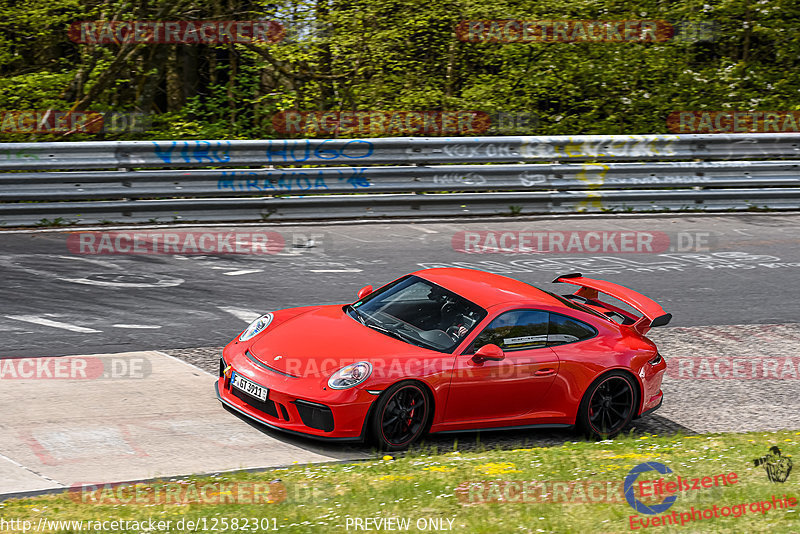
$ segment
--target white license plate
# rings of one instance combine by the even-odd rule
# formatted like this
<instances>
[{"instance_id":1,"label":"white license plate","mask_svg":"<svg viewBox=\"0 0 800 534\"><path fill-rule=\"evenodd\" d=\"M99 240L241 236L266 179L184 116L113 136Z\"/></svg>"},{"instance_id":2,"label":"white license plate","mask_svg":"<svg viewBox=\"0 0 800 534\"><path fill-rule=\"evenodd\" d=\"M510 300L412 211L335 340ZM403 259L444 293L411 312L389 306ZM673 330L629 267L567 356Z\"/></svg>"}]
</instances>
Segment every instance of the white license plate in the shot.
<instances>
[{"instance_id":1,"label":"white license plate","mask_svg":"<svg viewBox=\"0 0 800 534\"><path fill-rule=\"evenodd\" d=\"M267 400L268 394L268 389L242 376L232 372L231 382L232 386L264 402Z\"/></svg>"}]
</instances>

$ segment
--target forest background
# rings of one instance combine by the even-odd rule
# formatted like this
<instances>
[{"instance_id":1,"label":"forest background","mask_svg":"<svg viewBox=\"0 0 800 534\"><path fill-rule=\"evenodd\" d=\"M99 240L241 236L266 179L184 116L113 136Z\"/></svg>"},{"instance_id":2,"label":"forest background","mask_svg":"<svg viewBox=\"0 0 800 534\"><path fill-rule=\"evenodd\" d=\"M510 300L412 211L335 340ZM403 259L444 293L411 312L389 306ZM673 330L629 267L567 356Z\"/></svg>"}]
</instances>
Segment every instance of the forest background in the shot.
<instances>
[{"instance_id":1,"label":"forest background","mask_svg":"<svg viewBox=\"0 0 800 534\"><path fill-rule=\"evenodd\" d=\"M662 0L620 1L556 0L528 1L494 0L317 0L313 1L175 0L1 0L0 5L0 110L84 110L146 114L148 126L140 131L109 131L98 133L0 133L0 141L155 139L263 139L287 137L273 125L273 116L282 111L356 111L360 110L459 111L530 114L537 118L516 133L529 135L666 133L668 114L681 110L800 110L800 4L794 0ZM567 20L666 20L680 31L664 42L566 42L528 43L469 42L459 39L455 28L461 21L484 19ZM70 27L75 21L136 21L270 20L279 22L286 32L277 43L80 43L70 38Z\"/></svg>"}]
</instances>

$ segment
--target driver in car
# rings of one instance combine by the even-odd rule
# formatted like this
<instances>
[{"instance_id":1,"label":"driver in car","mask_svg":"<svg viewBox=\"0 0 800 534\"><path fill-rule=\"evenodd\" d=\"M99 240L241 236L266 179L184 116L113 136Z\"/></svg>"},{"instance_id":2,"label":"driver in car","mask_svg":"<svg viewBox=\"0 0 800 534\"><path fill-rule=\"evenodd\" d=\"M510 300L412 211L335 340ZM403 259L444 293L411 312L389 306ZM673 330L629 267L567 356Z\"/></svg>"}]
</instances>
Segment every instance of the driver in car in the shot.
<instances>
[{"instance_id":1,"label":"driver in car","mask_svg":"<svg viewBox=\"0 0 800 534\"><path fill-rule=\"evenodd\" d=\"M437 288L432 288L428 296L428 298L441 304L440 313L439 329L448 334L454 341L458 341L464 337L468 332L474 321L465 315L466 310L462 309L458 304L447 295Z\"/></svg>"}]
</instances>

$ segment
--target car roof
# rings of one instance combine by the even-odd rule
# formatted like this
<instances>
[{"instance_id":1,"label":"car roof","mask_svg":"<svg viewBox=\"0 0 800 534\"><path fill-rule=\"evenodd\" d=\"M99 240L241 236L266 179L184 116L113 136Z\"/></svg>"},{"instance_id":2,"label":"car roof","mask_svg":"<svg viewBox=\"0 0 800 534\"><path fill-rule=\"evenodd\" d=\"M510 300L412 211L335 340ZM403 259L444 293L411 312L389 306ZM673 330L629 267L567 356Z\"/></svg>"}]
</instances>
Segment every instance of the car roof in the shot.
<instances>
[{"instance_id":1,"label":"car roof","mask_svg":"<svg viewBox=\"0 0 800 534\"><path fill-rule=\"evenodd\" d=\"M465 268L431 268L414 272L412 274L442 286L454 292L484 308L500 303L512 301L526 301L535 304L540 304L563 307L563 303L548 293L529 284L510 278L496 274L478 270Z\"/></svg>"}]
</instances>

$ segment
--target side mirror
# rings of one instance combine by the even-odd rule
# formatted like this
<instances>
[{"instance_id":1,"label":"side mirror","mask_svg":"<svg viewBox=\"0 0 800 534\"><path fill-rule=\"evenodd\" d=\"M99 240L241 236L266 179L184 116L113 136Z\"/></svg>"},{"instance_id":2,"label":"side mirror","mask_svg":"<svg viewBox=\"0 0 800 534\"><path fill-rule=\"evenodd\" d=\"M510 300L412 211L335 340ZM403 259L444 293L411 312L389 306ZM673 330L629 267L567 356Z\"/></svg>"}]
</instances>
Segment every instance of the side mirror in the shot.
<instances>
[{"instance_id":1,"label":"side mirror","mask_svg":"<svg viewBox=\"0 0 800 534\"><path fill-rule=\"evenodd\" d=\"M373 286L371 285L367 285L360 289L357 295L358 299L362 299L373 292Z\"/></svg>"},{"instance_id":2,"label":"side mirror","mask_svg":"<svg viewBox=\"0 0 800 534\"><path fill-rule=\"evenodd\" d=\"M477 364L487 360L496 361L502 361L505 357L503 350L495 344L487 344L478 349L476 353L474 354L473 359Z\"/></svg>"}]
</instances>

